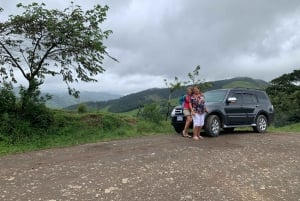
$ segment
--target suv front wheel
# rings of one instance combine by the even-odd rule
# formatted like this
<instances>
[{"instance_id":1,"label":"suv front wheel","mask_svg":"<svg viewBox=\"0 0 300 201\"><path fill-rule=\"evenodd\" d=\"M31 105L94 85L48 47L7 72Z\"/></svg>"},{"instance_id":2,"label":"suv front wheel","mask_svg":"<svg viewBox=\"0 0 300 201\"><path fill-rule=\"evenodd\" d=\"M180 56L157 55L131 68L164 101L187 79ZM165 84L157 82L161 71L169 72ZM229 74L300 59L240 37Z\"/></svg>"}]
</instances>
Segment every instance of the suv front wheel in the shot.
<instances>
[{"instance_id":1,"label":"suv front wheel","mask_svg":"<svg viewBox=\"0 0 300 201\"><path fill-rule=\"evenodd\" d=\"M218 136L220 132L221 127L221 123L219 117L216 115L210 115L207 119L205 129L206 133L211 136L214 137Z\"/></svg>"},{"instance_id":2,"label":"suv front wheel","mask_svg":"<svg viewBox=\"0 0 300 201\"><path fill-rule=\"evenodd\" d=\"M268 122L267 118L263 115L259 115L256 120L256 125L257 126L253 127L254 131L259 133L263 133L267 131Z\"/></svg>"}]
</instances>

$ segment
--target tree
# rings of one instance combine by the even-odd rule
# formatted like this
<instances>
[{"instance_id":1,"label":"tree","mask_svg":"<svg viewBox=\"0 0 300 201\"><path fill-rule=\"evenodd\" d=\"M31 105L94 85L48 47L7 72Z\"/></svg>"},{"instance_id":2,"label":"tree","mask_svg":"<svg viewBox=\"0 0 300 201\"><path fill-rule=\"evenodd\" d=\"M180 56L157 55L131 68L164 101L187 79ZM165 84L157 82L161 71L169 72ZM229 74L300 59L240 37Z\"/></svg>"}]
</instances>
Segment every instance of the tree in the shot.
<instances>
[{"instance_id":1,"label":"tree","mask_svg":"<svg viewBox=\"0 0 300 201\"><path fill-rule=\"evenodd\" d=\"M45 76L56 76L61 75L62 79L68 86L69 94L77 97L80 93L75 89L70 87L70 83L81 81L88 82L97 82L94 76L105 71L102 65L105 54L115 60L117 60L108 55L103 40L108 38L112 31L108 30L103 31L99 26L106 18L106 14L108 6L95 5L92 10L83 11L80 6L73 5L63 10L53 9L48 11L45 4L32 3L26 6L20 3L17 7L24 10L21 15L10 16L7 22L0 22L0 74L3 80L10 82L17 83L16 71L19 71L28 83L27 87L24 91L24 97L31 98L37 95L39 88L44 82Z\"/></svg>"},{"instance_id":2,"label":"tree","mask_svg":"<svg viewBox=\"0 0 300 201\"><path fill-rule=\"evenodd\" d=\"M211 87L211 83L209 82L203 83L200 78L199 79L200 74L199 72L201 68L200 65L197 65L193 71L188 73L187 75L189 79L190 80L184 81L180 81L178 77L175 76L174 81L175 82L168 82L165 78L164 80L165 84L169 90L168 106L166 118L167 120L168 115L169 115L171 103L170 104L171 100L172 93L176 90L181 89L189 85L200 85L201 87L201 89L209 87Z\"/></svg>"},{"instance_id":3,"label":"tree","mask_svg":"<svg viewBox=\"0 0 300 201\"><path fill-rule=\"evenodd\" d=\"M200 65L197 65L193 71L193 72L188 73L188 76L190 80L186 81L185 84L186 85L190 84L195 85L200 83L202 81L198 78L199 76L199 72L201 68Z\"/></svg>"},{"instance_id":4,"label":"tree","mask_svg":"<svg viewBox=\"0 0 300 201\"><path fill-rule=\"evenodd\" d=\"M201 69L200 65L197 65L193 71L188 73L187 75L189 79L190 80L184 81L180 81L178 77L176 76L175 75L174 82L168 82L165 78L164 80L165 84L169 90L169 101L170 103L172 93L176 90L180 89L189 85L201 85L201 88L204 88L211 87L211 83L208 83L210 82L205 83L199 78L200 74L200 69Z\"/></svg>"},{"instance_id":5,"label":"tree","mask_svg":"<svg viewBox=\"0 0 300 201\"><path fill-rule=\"evenodd\" d=\"M175 76L174 81L175 82L168 82L167 79L164 79L165 84L169 90L168 102L170 103L171 98L172 94L175 90L179 89L184 86L182 84L182 83L177 76Z\"/></svg>"},{"instance_id":6,"label":"tree","mask_svg":"<svg viewBox=\"0 0 300 201\"><path fill-rule=\"evenodd\" d=\"M270 86L266 90L271 99L273 106L274 104L276 114L275 117L275 125L281 126L287 124L296 122L300 122L300 70L294 70L292 73L286 74L272 80Z\"/></svg>"}]
</instances>

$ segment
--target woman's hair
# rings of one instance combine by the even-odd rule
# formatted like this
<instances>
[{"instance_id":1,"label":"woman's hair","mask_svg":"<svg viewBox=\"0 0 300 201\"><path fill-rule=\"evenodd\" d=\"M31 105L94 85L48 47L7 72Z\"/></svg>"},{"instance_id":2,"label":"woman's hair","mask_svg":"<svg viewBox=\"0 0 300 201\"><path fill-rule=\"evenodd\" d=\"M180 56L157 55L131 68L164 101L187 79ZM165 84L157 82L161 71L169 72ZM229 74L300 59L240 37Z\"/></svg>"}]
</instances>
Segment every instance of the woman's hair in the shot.
<instances>
[{"instance_id":1,"label":"woman's hair","mask_svg":"<svg viewBox=\"0 0 300 201\"><path fill-rule=\"evenodd\" d=\"M186 91L190 90L193 91L193 87L187 87Z\"/></svg>"},{"instance_id":2,"label":"woman's hair","mask_svg":"<svg viewBox=\"0 0 300 201\"><path fill-rule=\"evenodd\" d=\"M193 89L196 88L200 90L200 86L199 85L195 85L194 84Z\"/></svg>"}]
</instances>

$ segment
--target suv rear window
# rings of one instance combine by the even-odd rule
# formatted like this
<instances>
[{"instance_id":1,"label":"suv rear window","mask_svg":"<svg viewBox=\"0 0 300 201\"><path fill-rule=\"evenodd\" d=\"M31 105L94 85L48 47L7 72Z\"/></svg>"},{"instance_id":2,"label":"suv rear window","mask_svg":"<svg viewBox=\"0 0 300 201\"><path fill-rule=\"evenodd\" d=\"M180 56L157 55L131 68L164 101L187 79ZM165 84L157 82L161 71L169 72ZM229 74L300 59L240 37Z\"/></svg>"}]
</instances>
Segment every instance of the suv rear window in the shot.
<instances>
[{"instance_id":1,"label":"suv rear window","mask_svg":"<svg viewBox=\"0 0 300 201\"><path fill-rule=\"evenodd\" d=\"M244 95L243 93L243 102L247 104L253 104L257 103L257 99L255 95L253 94L249 94L245 93Z\"/></svg>"},{"instance_id":2,"label":"suv rear window","mask_svg":"<svg viewBox=\"0 0 300 201\"><path fill-rule=\"evenodd\" d=\"M258 91L257 94L258 98L260 102L269 102L269 100L267 96L264 92L260 91Z\"/></svg>"}]
</instances>

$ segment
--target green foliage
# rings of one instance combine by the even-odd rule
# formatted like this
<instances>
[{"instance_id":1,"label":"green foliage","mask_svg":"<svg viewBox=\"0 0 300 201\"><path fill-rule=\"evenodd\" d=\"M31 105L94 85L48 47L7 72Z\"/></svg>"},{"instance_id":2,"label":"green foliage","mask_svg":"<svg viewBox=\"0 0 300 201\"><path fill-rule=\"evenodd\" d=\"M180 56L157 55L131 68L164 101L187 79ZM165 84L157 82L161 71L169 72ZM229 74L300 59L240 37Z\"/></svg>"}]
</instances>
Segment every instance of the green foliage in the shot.
<instances>
[{"instance_id":1,"label":"green foliage","mask_svg":"<svg viewBox=\"0 0 300 201\"><path fill-rule=\"evenodd\" d=\"M300 84L299 86L300 78L300 70L295 70L291 73L285 74L271 81L271 84L266 90L270 97L273 104L275 108L276 115L275 116L275 126L281 126L294 123L300 122Z\"/></svg>"},{"instance_id":2,"label":"green foliage","mask_svg":"<svg viewBox=\"0 0 300 201\"><path fill-rule=\"evenodd\" d=\"M101 121L99 123L100 128L105 130L110 131L117 129L125 125L127 125L127 123L125 119L118 115L113 115L108 113L101 115Z\"/></svg>"},{"instance_id":3,"label":"green foliage","mask_svg":"<svg viewBox=\"0 0 300 201\"><path fill-rule=\"evenodd\" d=\"M23 76L28 82L27 96L31 96L43 83L46 76L52 76L61 75L63 81L68 85L69 93L77 97L79 92L71 88L69 84L80 80L85 82L98 81L92 77L104 72L103 63L104 55L108 55L110 58L115 59L109 56L102 41L107 38L113 32L109 30L102 30L100 26L106 18L106 14L108 6L95 5L93 9L85 11L84 12L80 6L74 5L62 10L55 9L47 10L45 4L32 3L28 5L24 5L20 3L16 6L24 12L18 15L11 15L7 22L0 22L0 65L4 65L0 69L0 75L10 82L17 82L14 72L19 70Z\"/></svg>"},{"instance_id":4,"label":"green foliage","mask_svg":"<svg viewBox=\"0 0 300 201\"><path fill-rule=\"evenodd\" d=\"M105 72L102 66L104 57L107 53L103 41L111 34L110 30L105 31L100 28L100 24L106 19L107 6L95 5L92 10L83 11L80 6L73 5L63 10L52 9L48 11L45 4L32 3L28 5L24 5L20 3L16 6L24 12L18 15L11 15L6 22L0 22L0 66L1 64L0 73L1 79L0 102L1 121L0 126L1 139L11 143L17 143L22 140L47 133L54 121L53 112L46 108L45 103L50 96L41 96L39 88L44 82L46 76L52 76L61 75L63 81L68 85L69 93L77 97L79 92L71 88L69 84L74 82L83 81L85 82L96 81L93 77L100 73ZM12 91L12 83L17 83L18 81L15 76L15 71L21 72L21 74L28 82L28 88L21 87L20 92L20 100L16 98Z\"/></svg>"},{"instance_id":5,"label":"green foliage","mask_svg":"<svg viewBox=\"0 0 300 201\"><path fill-rule=\"evenodd\" d=\"M87 108L86 104L82 103L80 104L79 104L77 109L78 113L86 113L87 112Z\"/></svg>"},{"instance_id":6,"label":"green foliage","mask_svg":"<svg viewBox=\"0 0 300 201\"><path fill-rule=\"evenodd\" d=\"M196 85L200 83L202 81L198 78L199 76L199 72L201 68L200 65L197 65L193 71L194 72L190 73L192 72L188 73L188 76L190 80L185 83L185 85L192 84L192 85Z\"/></svg>"},{"instance_id":7,"label":"green foliage","mask_svg":"<svg viewBox=\"0 0 300 201\"><path fill-rule=\"evenodd\" d=\"M48 129L54 121L53 117L53 113L42 103L43 104L37 104L31 103L33 104L29 104L25 109L22 115L23 115L23 119L25 119L29 121L32 127L42 129Z\"/></svg>"},{"instance_id":8,"label":"green foliage","mask_svg":"<svg viewBox=\"0 0 300 201\"><path fill-rule=\"evenodd\" d=\"M21 91L21 96L18 100L12 89L13 89L11 85L4 82L2 87L0 89L0 139L9 143L14 144L27 138L30 138L34 135L40 135L50 127L53 121L53 114L45 105L41 99L38 100L38 93L31 98Z\"/></svg>"},{"instance_id":9,"label":"green foliage","mask_svg":"<svg viewBox=\"0 0 300 201\"><path fill-rule=\"evenodd\" d=\"M144 135L149 133L153 134L157 134L161 133L168 134L174 133L174 129L171 125L169 121L162 121L158 124L154 122L146 121L141 120L143 121L138 121L138 122L135 128L136 130L135 132L139 134L140 135Z\"/></svg>"},{"instance_id":10,"label":"green foliage","mask_svg":"<svg viewBox=\"0 0 300 201\"><path fill-rule=\"evenodd\" d=\"M12 153L24 151L42 149L56 147L68 146L92 142L126 138L135 136L148 135L163 133L172 133L173 129L169 122L164 121L158 124L141 119L110 113L88 113L80 114L76 112L71 112L59 110L53 110L54 117L54 121L51 126L51 127L46 130L33 129L30 124L23 121L16 124L17 128L14 143L5 135L3 136L0 130L0 154ZM32 134L28 135L29 132L33 132Z\"/></svg>"},{"instance_id":11,"label":"green foliage","mask_svg":"<svg viewBox=\"0 0 300 201\"><path fill-rule=\"evenodd\" d=\"M181 88L182 87L183 87L182 83L176 75L174 78L174 82L168 82L167 79L164 79L165 84L170 91L170 95L172 93L176 90Z\"/></svg>"},{"instance_id":12,"label":"green foliage","mask_svg":"<svg viewBox=\"0 0 300 201\"><path fill-rule=\"evenodd\" d=\"M4 82L3 87L0 88L0 114L4 114L3 113L15 111L16 107L15 109L16 103L16 99L15 95L13 91L13 86L11 84L5 83Z\"/></svg>"},{"instance_id":13,"label":"green foliage","mask_svg":"<svg viewBox=\"0 0 300 201\"><path fill-rule=\"evenodd\" d=\"M163 120L163 115L162 117L160 106L158 104L154 103L150 104L148 104L144 106L142 113L142 118L148 121L158 124Z\"/></svg>"},{"instance_id":14,"label":"green foliage","mask_svg":"<svg viewBox=\"0 0 300 201\"><path fill-rule=\"evenodd\" d=\"M291 124L281 127L271 127L270 126L269 131L276 132L288 132L299 133L300 135L300 123L294 123L296 124Z\"/></svg>"}]
</instances>

